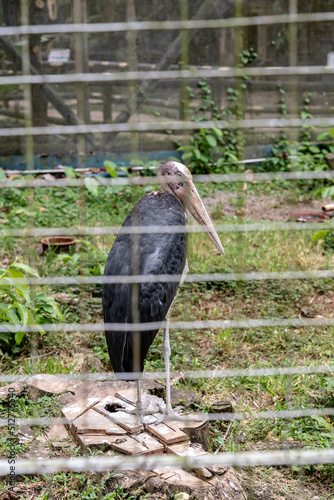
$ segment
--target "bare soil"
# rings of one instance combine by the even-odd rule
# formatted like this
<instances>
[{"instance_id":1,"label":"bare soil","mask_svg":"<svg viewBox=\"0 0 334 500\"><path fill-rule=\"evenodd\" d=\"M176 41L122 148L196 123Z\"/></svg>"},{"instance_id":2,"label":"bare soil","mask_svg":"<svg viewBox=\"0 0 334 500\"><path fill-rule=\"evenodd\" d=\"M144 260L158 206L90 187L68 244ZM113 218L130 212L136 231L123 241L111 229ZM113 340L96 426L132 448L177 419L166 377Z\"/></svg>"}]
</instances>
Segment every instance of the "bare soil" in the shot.
<instances>
[{"instance_id":1,"label":"bare soil","mask_svg":"<svg viewBox=\"0 0 334 500\"><path fill-rule=\"evenodd\" d=\"M283 196L250 193L244 192L244 200L241 214L237 204L238 194L221 191L217 191L214 196L206 197L205 203L211 211L217 209L217 205L221 209L224 216L235 217L241 215L247 219L251 219L255 221L267 220L272 221L285 221L289 220L291 214L298 212L311 212L322 213L322 206L331 201L330 198L293 202L288 200Z\"/></svg>"}]
</instances>

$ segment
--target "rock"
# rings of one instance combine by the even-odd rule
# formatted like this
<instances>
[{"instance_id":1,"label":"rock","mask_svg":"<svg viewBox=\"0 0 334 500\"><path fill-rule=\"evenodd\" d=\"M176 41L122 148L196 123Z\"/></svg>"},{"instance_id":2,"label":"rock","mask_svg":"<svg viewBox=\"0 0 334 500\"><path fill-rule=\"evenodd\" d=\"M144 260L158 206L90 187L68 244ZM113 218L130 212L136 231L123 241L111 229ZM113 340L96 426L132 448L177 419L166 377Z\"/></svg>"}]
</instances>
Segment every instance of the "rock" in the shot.
<instances>
[{"instance_id":1,"label":"rock","mask_svg":"<svg viewBox=\"0 0 334 500\"><path fill-rule=\"evenodd\" d=\"M0 400L2 400L7 399L9 394L16 397L20 396L23 392L25 388L25 379L2 387L0 387Z\"/></svg>"},{"instance_id":2,"label":"rock","mask_svg":"<svg viewBox=\"0 0 334 500\"><path fill-rule=\"evenodd\" d=\"M20 444L25 444L28 442L32 441L35 437L35 435L31 428L26 425L23 425L19 427L18 431L19 437L18 435Z\"/></svg>"},{"instance_id":3,"label":"rock","mask_svg":"<svg viewBox=\"0 0 334 500\"><path fill-rule=\"evenodd\" d=\"M29 392L35 396L40 397L40 396L49 395L60 394L66 391L72 392L73 381L68 380L54 375L44 374L39 374L28 378L25 382L28 387Z\"/></svg>"},{"instance_id":4,"label":"rock","mask_svg":"<svg viewBox=\"0 0 334 500\"><path fill-rule=\"evenodd\" d=\"M27 452L26 452L20 456L20 458L29 459L41 460L50 458L51 457L51 453L50 449L42 439L37 440L37 438L32 444Z\"/></svg>"},{"instance_id":5,"label":"rock","mask_svg":"<svg viewBox=\"0 0 334 500\"><path fill-rule=\"evenodd\" d=\"M231 402L230 401L222 400L217 402L216 402L211 405L210 410L209 408L210 413L234 413L234 410Z\"/></svg>"},{"instance_id":6,"label":"rock","mask_svg":"<svg viewBox=\"0 0 334 500\"><path fill-rule=\"evenodd\" d=\"M73 442L68 432L63 424L54 424L43 433L46 439L53 448L70 447Z\"/></svg>"}]
</instances>

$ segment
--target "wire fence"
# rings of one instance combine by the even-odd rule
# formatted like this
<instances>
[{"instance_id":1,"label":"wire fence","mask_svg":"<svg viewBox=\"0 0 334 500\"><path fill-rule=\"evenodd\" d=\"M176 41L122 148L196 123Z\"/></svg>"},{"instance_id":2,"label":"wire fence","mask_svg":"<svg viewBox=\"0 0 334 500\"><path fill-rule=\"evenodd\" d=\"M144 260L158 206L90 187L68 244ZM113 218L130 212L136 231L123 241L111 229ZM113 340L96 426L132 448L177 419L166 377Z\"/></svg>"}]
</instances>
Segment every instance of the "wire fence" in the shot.
<instances>
[{"instance_id":1,"label":"wire fence","mask_svg":"<svg viewBox=\"0 0 334 500\"><path fill-rule=\"evenodd\" d=\"M317 127L326 130L334 125L334 118L325 115L326 104L321 109L318 117L298 118L293 101L293 91L298 90L298 77L322 79L334 74L334 64L299 64L294 56L300 48L294 30L306 23L329 23L334 21L334 12L298 13L297 1L289 0L289 14L240 17L220 19L182 19L171 21L135 21L130 19L126 22L91 23L78 20L74 23L28 25L27 1L21 0L22 26L1 26L0 31L1 40L19 36L23 47L21 69L8 74L3 70L0 77L0 91L9 85L24 89L24 127L15 123L0 128L1 138L25 138L26 173L33 172L35 140L44 136L51 137L73 135L77 137L77 149L82 159L81 166L85 165L85 140L98 145L97 149L103 150L103 135L124 133L129 135L132 152L137 153L140 133L181 132L217 128L244 133L262 130L285 129L294 142L296 128ZM213 79L219 83L231 78L240 83L242 79L272 78L276 80L287 75L291 93L290 113L283 117L247 118L243 115L227 119L191 121L185 112L183 118L168 120L137 119L129 124L129 117L134 114L131 99L139 101L152 84L177 82L179 86L188 85L190 80ZM286 25L288 30L289 64L265 65L261 67L224 67L220 64L203 68L187 63L188 40L178 42L185 58L178 69L170 69L171 63L155 64L155 69L138 72L136 64L138 54L132 53L131 37L154 30L177 31L187 35L196 30L234 29L236 52L241 50L238 46L238 30L248 27L277 26ZM333 463L334 449L315 449L233 453L220 453L198 457L169 455L153 458L148 456L76 458L40 460L17 460L16 474L50 474L60 471L91 471L100 472L115 468L121 469L154 468L161 466L177 466L189 468L222 465L245 467L260 465L297 465L327 463ZM33 35L76 35L83 43L82 52L75 51L75 68L73 73L46 74L36 71L36 63L32 64L29 49ZM181 330L216 329L310 328L334 325L334 320L330 313L327 317L277 317L230 320L170 321L170 327ZM122 70L89 72L83 56L85 49L84 35L97 33L128 34L128 58ZM76 84L77 114L62 125L37 124L34 115L32 94L38 85L59 89L68 84ZM120 84L129 85L129 110L107 123L90 124L84 109L86 84ZM221 379L241 377L287 377L320 374L333 374L334 365L322 361L312 366L302 363L297 366L265 367L227 370L201 370L173 372L172 377L186 379ZM54 276L22 278L4 277L0 279L0 286L38 286L100 285L104 283L133 283L180 282L181 275L169 275L93 276L80 274L80 276ZM293 270L265 272L194 273L187 276L184 282L191 283L244 281L330 279L334 278L334 271L328 262L328 269ZM334 170L302 171L295 164L292 171L244 172L193 176L196 183L246 183L270 181L329 180L334 178ZM134 323L130 325L117 323L85 322L78 323L47 323L42 325L0 324L0 332L87 332L155 330L162 323ZM52 235L90 236L117 235L120 226L93 227L87 226L84 212L76 227L34 227L33 219L25 229L0 229L1 238L30 238ZM212 421L237 421L253 419L289 419L319 416L334 416L334 408L309 408L300 409L251 411L231 413L209 413L206 418ZM235 223L214 225L219 233L235 233L283 231L319 231L319 223L273 222L250 223L239 219ZM87 186L87 178L66 179L20 179L0 180L0 189L79 188ZM153 186L160 182L155 176L101 178L97 181L103 186ZM191 225L185 228L152 226L124 228L124 233L137 234L169 232L198 233L202 229ZM70 422L65 418L37 418L16 419L16 424L41 426ZM69 380L113 380L113 376L101 373L58 375ZM1 374L0 383L24 381L25 375ZM0 460L0 475L8 475L8 460ZM329 219L320 227L324 230L333 229L333 222ZM252 166L239 157L239 167ZM151 374L159 379L165 376L163 371ZM82 5L79 0L74 0L74 10ZM8 420L0 419L0 426L5 427ZM291 156L292 165L297 157Z\"/></svg>"}]
</instances>

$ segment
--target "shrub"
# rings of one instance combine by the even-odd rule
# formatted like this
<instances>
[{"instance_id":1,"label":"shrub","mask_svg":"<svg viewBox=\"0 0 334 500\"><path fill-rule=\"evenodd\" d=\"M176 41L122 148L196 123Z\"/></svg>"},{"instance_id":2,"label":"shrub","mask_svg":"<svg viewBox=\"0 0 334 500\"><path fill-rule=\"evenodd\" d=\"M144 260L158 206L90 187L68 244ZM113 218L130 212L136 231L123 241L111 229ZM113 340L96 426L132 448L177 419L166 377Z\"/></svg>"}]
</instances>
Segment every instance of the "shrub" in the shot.
<instances>
[{"instance_id":1,"label":"shrub","mask_svg":"<svg viewBox=\"0 0 334 500\"><path fill-rule=\"evenodd\" d=\"M0 332L0 355L9 350L14 353L21 351L23 343L29 336L28 332L15 332L12 327L20 325L28 326L39 325L39 332L42 336L45 333L41 325L51 322L63 320L63 316L59 309L55 300L50 296L45 293L34 293L28 285L22 284L20 285L13 282L13 278L24 278L30 276L39 277L37 271L25 264L16 260L6 269L0 269L0 323L6 327L6 332Z\"/></svg>"}]
</instances>

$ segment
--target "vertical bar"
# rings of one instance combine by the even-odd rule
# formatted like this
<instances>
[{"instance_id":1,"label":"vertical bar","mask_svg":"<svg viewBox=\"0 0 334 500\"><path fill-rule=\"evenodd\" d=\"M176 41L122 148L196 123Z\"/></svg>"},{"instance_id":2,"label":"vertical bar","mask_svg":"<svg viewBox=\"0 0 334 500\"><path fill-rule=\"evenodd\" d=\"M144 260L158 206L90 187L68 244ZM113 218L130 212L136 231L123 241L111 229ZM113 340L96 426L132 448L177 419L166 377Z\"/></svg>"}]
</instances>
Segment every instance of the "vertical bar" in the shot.
<instances>
[{"instance_id":1,"label":"vertical bar","mask_svg":"<svg viewBox=\"0 0 334 500\"><path fill-rule=\"evenodd\" d=\"M32 93L31 84L29 83L23 85L23 93L25 106L24 107L24 119L25 127L28 129L32 127ZM30 44L29 35L22 35L23 40L22 51L22 71L23 75L30 75L30 55L29 46ZM25 137L25 147L26 165L28 170L32 170L34 165L33 162L33 154L34 150L33 137L27 130ZM28 0L21 0L21 25L24 26L29 24L29 7Z\"/></svg>"},{"instance_id":2,"label":"vertical bar","mask_svg":"<svg viewBox=\"0 0 334 500\"><path fill-rule=\"evenodd\" d=\"M181 69L188 69L189 61L189 40L188 33L187 29L181 29ZM187 121L189 120L189 93L187 89L189 84L188 79L182 79L181 100L181 106L182 120ZM180 7L180 12L181 20L188 20L188 0L181 0Z\"/></svg>"},{"instance_id":3,"label":"vertical bar","mask_svg":"<svg viewBox=\"0 0 334 500\"><path fill-rule=\"evenodd\" d=\"M236 90L237 94L236 105L236 120L243 120L244 115L243 110L244 105L243 100L243 81L242 77L236 77ZM242 65L241 59L243 47L243 35L242 28L236 26L235 31L235 55L236 67L240 68L244 67ZM236 129L237 139L237 153L238 159L240 162L243 158L244 150L244 140L243 133L241 129ZM236 18L242 18L242 6L243 0L235 0L235 14Z\"/></svg>"},{"instance_id":4,"label":"vertical bar","mask_svg":"<svg viewBox=\"0 0 334 500\"><path fill-rule=\"evenodd\" d=\"M33 157L34 151L34 142L33 137L29 131L33 124L32 107L32 92L31 83L23 84L24 114L24 123L26 128L25 143L25 158L27 170L33 170L34 166L34 161ZM23 75L30 75L30 40L29 35L23 35L22 38L23 42L22 49L22 71ZM37 333L31 333L30 337L31 341L31 364L33 373L37 373ZM21 12L21 26L29 26L29 0L21 0L20 6ZM32 265L33 255L32 238L28 238L27 246L28 250L28 256L29 264ZM29 204L32 209L34 201L33 198L34 192L33 187L29 195ZM30 215L28 219L28 226L32 227L34 223L34 217ZM35 288L31 287L31 293L32 303L34 302Z\"/></svg>"},{"instance_id":5,"label":"vertical bar","mask_svg":"<svg viewBox=\"0 0 334 500\"><path fill-rule=\"evenodd\" d=\"M137 39L137 35L135 31L128 31L127 35L128 49L128 65L129 71L137 71L137 52L136 47ZM137 81L132 79L129 83L129 102L130 116L133 116L138 113L137 98ZM135 0L127 0L126 6L127 18L128 23L136 20ZM138 151L138 133L133 131L131 134L131 152L133 153Z\"/></svg>"},{"instance_id":6,"label":"vertical bar","mask_svg":"<svg viewBox=\"0 0 334 500\"><path fill-rule=\"evenodd\" d=\"M297 66L298 58L298 27L297 23L289 23L289 66ZM290 96L289 103L289 117L294 118L298 116L298 79L297 75L291 75L289 78L289 92ZM286 380L286 406L288 411L291 407L293 403L293 378L290 374ZM291 336L291 329L287 328L286 330L288 349L288 356L290 359L290 363L293 364L293 355L294 351L293 346L293 340ZM298 147L297 143L299 130L293 127L289 129L290 146ZM289 245L291 245L290 255L293 255L291 262L292 268L295 269L295 259L294 244L295 240L294 235L294 231L292 231ZM297 14L298 10L298 0L289 0L289 14L292 15ZM291 186L294 200L296 204L298 200L297 185L297 181L293 181ZM297 158L291 158L291 170L297 170L298 166L298 162ZM291 427L291 419L286 422L287 432L289 432Z\"/></svg>"},{"instance_id":7,"label":"vertical bar","mask_svg":"<svg viewBox=\"0 0 334 500\"><path fill-rule=\"evenodd\" d=\"M74 71L77 73L88 72L87 50L87 35L83 33L79 32L74 34ZM77 111L78 123L83 124L89 123L89 97L87 89L87 85L83 82L76 82ZM78 190L80 204L78 204L78 222L81 227L86 226L87 216L87 195L85 186L82 185L77 188L73 188ZM86 22L86 0L73 0L73 23L80 24ZM86 139L87 135L78 133L77 136L77 166L80 168L85 168L86 162ZM84 283L79 286L79 305L78 310L80 322L85 323L87 320L87 313L85 305L86 299L86 287ZM83 276L87 275L87 245L80 244L80 262L77 271L77 275ZM88 388L85 387L84 395L88 395Z\"/></svg>"},{"instance_id":8,"label":"vertical bar","mask_svg":"<svg viewBox=\"0 0 334 500\"><path fill-rule=\"evenodd\" d=\"M242 76L236 78L236 120L243 120L244 116L244 103L243 80ZM237 68L243 68L242 59L243 43L243 32L241 27L235 27L235 63ZM242 129L236 129L237 149L237 155L239 163L238 166L238 172L242 173L244 170L244 166L239 162L243 160L244 152L244 134ZM241 183L239 183L237 203L237 210L238 222L240 225L243 221L245 199L245 192ZM243 272L244 266L243 249L245 245L245 236L243 232L239 232L237 235L238 246L241 251L238 253L239 257L237 265L238 267L238 272ZM236 18L241 18L243 14L243 0L235 0L235 14Z\"/></svg>"},{"instance_id":9,"label":"vertical bar","mask_svg":"<svg viewBox=\"0 0 334 500\"><path fill-rule=\"evenodd\" d=\"M137 68L137 53L136 49L137 37L135 31L128 31L127 35L128 51L128 63L129 71L135 71ZM137 233L133 233L131 238L132 250L132 274L138 276L140 272L140 237ZM140 323L139 303L140 283L133 283L131 289L131 303L132 323ZM140 340L142 333L138 331L132 332L133 344L133 372L140 373L141 363L141 351ZM138 112L137 99L137 83L134 79L129 82L129 108L130 116L134 116ZM126 10L127 22L136 20L135 0L126 0ZM131 150L132 154L138 152L138 133L131 131ZM137 213L133 212L132 227L136 228L138 225L138 220Z\"/></svg>"},{"instance_id":10,"label":"vertical bar","mask_svg":"<svg viewBox=\"0 0 334 500\"><path fill-rule=\"evenodd\" d=\"M87 56L87 35L82 33L74 33L74 67L76 73L83 73L88 71ZM77 82L76 85L77 107L77 115L79 124L89 123L89 98L87 89L87 85L83 82ZM73 0L73 22L79 24L86 21L86 0ZM85 153L86 147L84 134L77 134L77 144L78 154L81 155Z\"/></svg>"}]
</instances>

